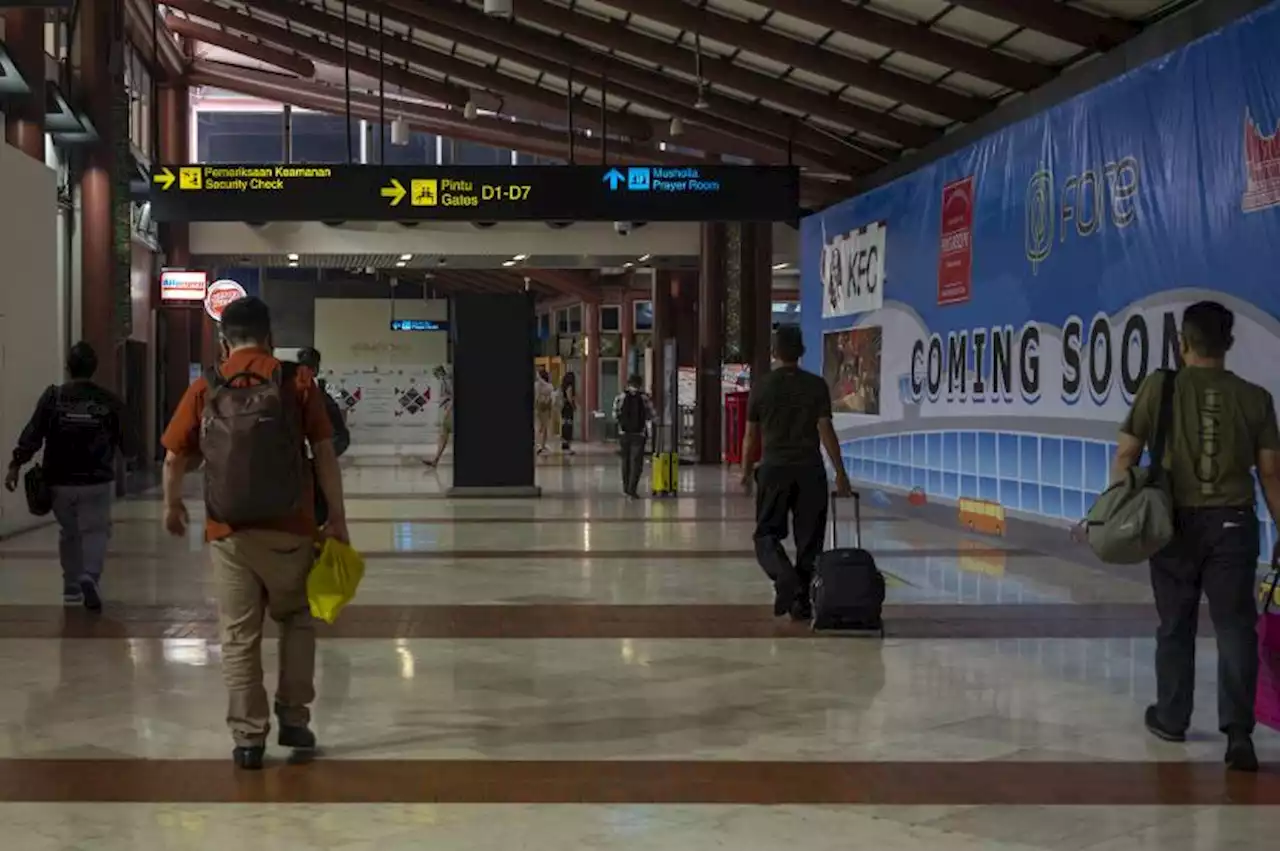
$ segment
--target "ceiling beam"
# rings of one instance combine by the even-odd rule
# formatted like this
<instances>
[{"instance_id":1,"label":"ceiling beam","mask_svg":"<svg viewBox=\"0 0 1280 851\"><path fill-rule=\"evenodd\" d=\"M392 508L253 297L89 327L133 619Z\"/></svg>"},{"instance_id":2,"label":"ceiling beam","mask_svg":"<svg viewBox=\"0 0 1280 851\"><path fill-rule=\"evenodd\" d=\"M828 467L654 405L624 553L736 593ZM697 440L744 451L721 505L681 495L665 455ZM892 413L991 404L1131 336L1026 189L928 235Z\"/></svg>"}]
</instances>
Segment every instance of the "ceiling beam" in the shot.
<instances>
[{"instance_id":1,"label":"ceiling beam","mask_svg":"<svg viewBox=\"0 0 1280 851\"><path fill-rule=\"evenodd\" d=\"M251 9L339 38L345 38L372 51L396 57L446 75L446 80L458 80L470 85L487 89L499 96L510 95L561 113L562 120L569 110L567 96L475 63L441 53L426 46L404 39L393 33L380 34L377 22L373 28L353 22L348 23L307 3L288 0L253 0ZM608 117L609 129L634 138L646 139L653 129L649 123L626 115L615 114ZM601 128L599 108L580 97L574 97L575 125ZM366 14L366 18L376 22L376 17Z\"/></svg>"},{"instance_id":2,"label":"ceiling beam","mask_svg":"<svg viewBox=\"0 0 1280 851\"><path fill-rule=\"evenodd\" d=\"M589 304L598 305L601 299L598 287L594 286L590 276L577 270L535 269L523 269L522 273L537 282L561 294L576 297Z\"/></svg>"},{"instance_id":3,"label":"ceiling beam","mask_svg":"<svg viewBox=\"0 0 1280 851\"><path fill-rule=\"evenodd\" d=\"M154 53L159 65L152 72L170 80L177 80L185 71L187 61L172 33L167 27L157 8L148 0L128 0L124 5L126 30L130 40L146 60L151 60Z\"/></svg>"},{"instance_id":4,"label":"ceiling beam","mask_svg":"<svg viewBox=\"0 0 1280 851\"><path fill-rule=\"evenodd\" d=\"M950 0L955 4L1001 20L1043 33L1079 46L1102 52L1109 50L1130 39L1141 30L1137 25L1119 18L1096 15L1082 9L1047 0Z\"/></svg>"},{"instance_id":5,"label":"ceiling beam","mask_svg":"<svg viewBox=\"0 0 1280 851\"><path fill-rule=\"evenodd\" d=\"M742 67L703 51L701 74L704 81L725 86L775 102L909 148L922 148L942 135L942 130L908 121L813 90L788 83L771 76ZM631 29L621 21L605 21L539 0L521 0L517 16L517 21L530 21L663 66L688 73L694 72L696 57L684 48Z\"/></svg>"},{"instance_id":6,"label":"ceiling beam","mask_svg":"<svg viewBox=\"0 0 1280 851\"><path fill-rule=\"evenodd\" d=\"M242 36L200 24L190 19L179 18L175 16L167 20L170 29L179 36L221 48L295 74L300 77L309 79L315 76L315 66L312 61L301 55L249 40Z\"/></svg>"},{"instance_id":7,"label":"ceiling beam","mask_svg":"<svg viewBox=\"0 0 1280 851\"><path fill-rule=\"evenodd\" d=\"M210 22L262 40L309 57L314 60L342 68L346 62L343 50L318 39L303 35L201 0L163 0L164 4ZM462 108L473 96L467 88L429 79L394 66L385 66L374 60L353 52L349 56L349 66L353 72L378 78L381 71L387 83L447 105Z\"/></svg>"},{"instance_id":8,"label":"ceiling beam","mask_svg":"<svg viewBox=\"0 0 1280 851\"><path fill-rule=\"evenodd\" d=\"M697 92L694 86L589 49L571 40L486 16L482 11L450 1L432 4L429 17L419 14L423 7L415 0L354 0L363 7L386 7L388 16L437 35L500 56L509 55L513 60L563 77L572 65L575 80L607 78L609 91L711 131L770 146L779 151L801 153L836 174L849 175L877 170L893 158L865 152L840 140L835 133L825 133L781 113L713 93L707 94L708 110L694 108Z\"/></svg>"},{"instance_id":9,"label":"ceiling beam","mask_svg":"<svg viewBox=\"0 0 1280 851\"><path fill-rule=\"evenodd\" d=\"M840 32L854 36L864 41L909 54L1020 91L1029 91L1047 82L1055 76L1056 71L1045 66L1000 53L931 29L925 25L906 22L868 9L830 0L770 0L769 6L776 11Z\"/></svg>"},{"instance_id":10,"label":"ceiling beam","mask_svg":"<svg viewBox=\"0 0 1280 851\"><path fill-rule=\"evenodd\" d=\"M720 14L710 7L696 8L680 0L606 0L610 6L690 32L703 34L793 67L955 120L971 121L991 110L991 104L982 99L951 91L875 64L831 51L817 45L766 29L757 24Z\"/></svg>"}]
</instances>

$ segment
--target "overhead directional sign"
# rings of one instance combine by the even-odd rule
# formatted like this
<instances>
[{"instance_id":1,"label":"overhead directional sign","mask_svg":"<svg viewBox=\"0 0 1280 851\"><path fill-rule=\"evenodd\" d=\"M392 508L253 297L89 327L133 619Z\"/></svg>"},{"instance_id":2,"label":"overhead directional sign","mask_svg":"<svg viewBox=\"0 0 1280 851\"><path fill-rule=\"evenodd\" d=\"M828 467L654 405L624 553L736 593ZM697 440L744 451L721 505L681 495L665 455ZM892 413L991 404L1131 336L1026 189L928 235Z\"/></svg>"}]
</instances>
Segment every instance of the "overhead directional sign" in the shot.
<instances>
[{"instance_id":1,"label":"overhead directional sign","mask_svg":"<svg viewBox=\"0 0 1280 851\"><path fill-rule=\"evenodd\" d=\"M799 216L798 171L790 167L713 165L701 166L442 166L394 167L347 165L182 165L158 166L152 173L151 212L156 221L354 221L409 220L493 221L512 220L649 221L792 221Z\"/></svg>"}]
</instances>

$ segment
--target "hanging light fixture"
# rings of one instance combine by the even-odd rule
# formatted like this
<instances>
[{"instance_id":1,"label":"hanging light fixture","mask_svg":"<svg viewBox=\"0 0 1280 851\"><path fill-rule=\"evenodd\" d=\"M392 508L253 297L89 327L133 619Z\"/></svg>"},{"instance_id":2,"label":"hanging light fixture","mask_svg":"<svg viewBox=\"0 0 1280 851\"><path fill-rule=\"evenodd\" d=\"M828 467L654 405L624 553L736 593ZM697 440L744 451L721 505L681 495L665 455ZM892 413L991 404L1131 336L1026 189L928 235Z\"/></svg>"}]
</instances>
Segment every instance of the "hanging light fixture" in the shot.
<instances>
[{"instance_id":1,"label":"hanging light fixture","mask_svg":"<svg viewBox=\"0 0 1280 851\"><path fill-rule=\"evenodd\" d=\"M398 116L391 123L390 141L393 146L407 146L410 141L410 129L408 124L403 117Z\"/></svg>"},{"instance_id":2,"label":"hanging light fixture","mask_svg":"<svg viewBox=\"0 0 1280 851\"><path fill-rule=\"evenodd\" d=\"M673 117L670 122L669 127L669 135L672 137L677 137L683 134L684 128L682 120L678 117Z\"/></svg>"},{"instance_id":3,"label":"hanging light fixture","mask_svg":"<svg viewBox=\"0 0 1280 851\"><path fill-rule=\"evenodd\" d=\"M464 118L469 121L472 121L476 119L478 114L478 109L474 101L468 100L465 105L463 110Z\"/></svg>"}]
</instances>

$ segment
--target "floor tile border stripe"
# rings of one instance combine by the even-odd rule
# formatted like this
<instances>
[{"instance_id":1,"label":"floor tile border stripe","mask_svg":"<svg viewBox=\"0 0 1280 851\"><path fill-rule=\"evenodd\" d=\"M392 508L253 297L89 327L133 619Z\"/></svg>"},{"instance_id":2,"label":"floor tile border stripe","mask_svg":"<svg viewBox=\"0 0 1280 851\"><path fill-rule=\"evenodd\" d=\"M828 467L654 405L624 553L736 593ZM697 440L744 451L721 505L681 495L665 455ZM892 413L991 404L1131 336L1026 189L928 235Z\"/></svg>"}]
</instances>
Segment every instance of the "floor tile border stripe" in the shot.
<instances>
[{"instance_id":1,"label":"floor tile border stripe","mask_svg":"<svg viewBox=\"0 0 1280 851\"><path fill-rule=\"evenodd\" d=\"M661 804L967 806L1222 806L1280 806L1280 773L1230 775L1215 763L1147 762L899 762L551 761L321 760L305 765L277 764L260 773L237 772L227 760L0 760L0 802L28 802L336 804L417 803L490 804Z\"/></svg>"}]
</instances>

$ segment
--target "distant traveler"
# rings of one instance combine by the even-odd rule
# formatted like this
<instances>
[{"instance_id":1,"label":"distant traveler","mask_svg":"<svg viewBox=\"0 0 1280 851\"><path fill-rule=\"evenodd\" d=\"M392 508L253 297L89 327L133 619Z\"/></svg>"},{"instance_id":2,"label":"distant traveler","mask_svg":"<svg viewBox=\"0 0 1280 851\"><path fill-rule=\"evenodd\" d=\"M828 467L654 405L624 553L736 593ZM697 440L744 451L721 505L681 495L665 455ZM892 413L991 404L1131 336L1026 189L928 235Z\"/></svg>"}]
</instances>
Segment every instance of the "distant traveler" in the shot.
<instances>
[{"instance_id":1,"label":"distant traveler","mask_svg":"<svg viewBox=\"0 0 1280 851\"><path fill-rule=\"evenodd\" d=\"M1272 520L1280 521L1280 437L1273 400L1268 392L1225 369L1225 358L1233 343L1234 314L1218 302L1202 301L1185 308L1182 321L1181 346L1184 367L1175 373L1171 427L1163 464L1168 473L1175 511L1173 541L1150 560L1151 578L1160 623L1156 652L1157 702L1145 711L1145 725L1152 734L1166 741L1185 742L1193 710L1197 624L1202 594L1207 597L1218 649L1218 709L1220 729L1229 738L1225 761L1232 770L1254 772L1259 766L1252 741L1259 660L1258 656L1256 592L1259 533L1252 469L1255 465ZM1117 481L1138 463L1155 430L1165 374L1156 372L1145 379L1121 428L1112 476Z\"/></svg>"},{"instance_id":2,"label":"distant traveler","mask_svg":"<svg viewBox=\"0 0 1280 851\"><path fill-rule=\"evenodd\" d=\"M560 388L561 422L561 449L564 454L573 455L572 445L575 416L578 401L575 374L571 371L566 371L562 379Z\"/></svg>"},{"instance_id":3,"label":"distant traveler","mask_svg":"<svg viewBox=\"0 0 1280 851\"><path fill-rule=\"evenodd\" d=\"M545 370L535 372L534 394L535 398L535 417L537 433L536 438L537 451L539 455L547 453L548 444L554 425L555 413L554 406L556 391L551 381L550 374Z\"/></svg>"},{"instance_id":4,"label":"distant traveler","mask_svg":"<svg viewBox=\"0 0 1280 851\"><path fill-rule=\"evenodd\" d=\"M452 376L448 367L442 365L436 367L432 372L438 382L439 402L438 429L439 433L436 453L433 460L424 460L424 464L431 468L437 468L449 444L453 426L453 395Z\"/></svg>"},{"instance_id":5,"label":"distant traveler","mask_svg":"<svg viewBox=\"0 0 1280 851\"><path fill-rule=\"evenodd\" d=\"M643 467L648 428L655 418L651 400L643 391L643 379L634 374L629 380L625 391L617 396L613 405L613 416L618 425L622 464L623 493L633 499L639 499L638 488Z\"/></svg>"},{"instance_id":6,"label":"distant traveler","mask_svg":"<svg viewBox=\"0 0 1280 851\"><path fill-rule=\"evenodd\" d=\"M349 449L350 433L344 413L338 403L328 391L327 382L319 377L321 366L321 354L317 349L309 347L300 350L298 354L298 362L312 371L316 376L316 383L321 395L333 432L332 440L336 457L340 457ZM321 488L315 488L315 505L316 523L320 528L326 524L328 516L328 506ZM312 460L314 477L314 453L308 450Z\"/></svg>"},{"instance_id":7,"label":"distant traveler","mask_svg":"<svg viewBox=\"0 0 1280 851\"><path fill-rule=\"evenodd\" d=\"M111 529L111 515L117 451L128 458L137 453L137 440L121 399L92 381L98 367L98 357L89 343L79 342L70 349L65 365L70 382L48 388L38 401L32 417L21 433L5 478L5 486L11 492L16 489L22 468L43 448L43 476L51 491L53 512L60 528L59 553L63 576L63 602L67 605L82 604L93 613L102 609L100 586Z\"/></svg>"},{"instance_id":8,"label":"distant traveler","mask_svg":"<svg viewBox=\"0 0 1280 851\"><path fill-rule=\"evenodd\" d=\"M824 448L836 472L836 492L843 497L852 493L833 423L829 388L821 377L800 369L797 363L805 352L799 328L784 325L774 333L774 355L778 365L765 376L753 376L743 453L743 486L756 489L756 528L754 538L757 561L775 585L774 615L788 615L797 620L809 620L812 614L810 589L816 560L823 550L830 487L821 454ZM794 565L784 549L789 520L793 527L796 555ZM764 452L757 470L754 466L761 438Z\"/></svg>"},{"instance_id":9,"label":"distant traveler","mask_svg":"<svg viewBox=\"0 0 1280 851\"><path fill-rule=\"evenodd\" d=\"M304 449L308 443L314 455L314 472L330 510L325 535L349 542L339 466L332 439L332 426L311 369L299 364L283 364L272 355L270 314L266 304L252 296L228 304L220 328L223 364L189 386L161 440L167 452L164 467L165 528L174 536L185 536L189 517L181 495L184 475L204 461L206 538L210 542L219 609L224 678L230 695L227 719L235 745L232 758L240 768L261 769L271 720L261 661L264 616L268 612L279 628L279 678L274 700L280 746L303 750L316 747L308 709L314 698L315 636L305 585L314 561L317 526L314 514L312 468Z\"/></svg>"}]
</instances>

